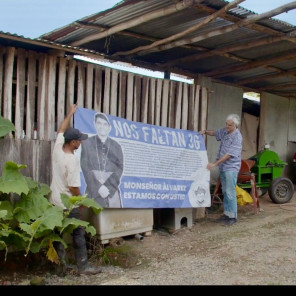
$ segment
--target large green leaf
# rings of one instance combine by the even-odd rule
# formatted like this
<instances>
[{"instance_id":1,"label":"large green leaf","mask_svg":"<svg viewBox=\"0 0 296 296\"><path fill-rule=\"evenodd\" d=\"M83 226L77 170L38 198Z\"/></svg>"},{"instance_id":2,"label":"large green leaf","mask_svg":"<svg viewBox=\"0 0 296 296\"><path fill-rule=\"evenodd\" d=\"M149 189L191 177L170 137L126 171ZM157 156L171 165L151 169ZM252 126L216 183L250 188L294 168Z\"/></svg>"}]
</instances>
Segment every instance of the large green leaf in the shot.
<instances>
[{"instance_id":1,"label":"large green leaf","mask_svg":"<svg viewBox=\"0 0 296 296\"><path fill-rule=\"evenodd\" d=\"M61 198L62 202L64 205L68 210L71 210L83 200L87 197L83 196L70 196L65 194L61 194Z\"/></svg>"},{"instance_id":2,"label":"large green leaf","mask_svg":"<svg viewBox=\"0 0 296 296\"><path fill-rule=\"evenodd\" d=\"M30 177L25 177L24 175L24 177L26 180L28 186L30 190L38 187L38 182L34 180Z\"/></svg>"},{"instance_id":3,"label":"large green leaf","mask_svg":"<svg viewBox=\"0 0 296 296\"><path fill-rule=\"evenodd\" d=\"M85 227L85 231L93 236L96 235L96 229L91 225L87 225L89 226Z\"/></svg>"},{"instance_id":4,"label":"large green leaf","mask_svg":"<svg viewBox=\"0 0 296 296\"><path fill-rule=\"evenodd\" d=\"M24 250L28 244L30 238L25 232L21 232L19 229L18 231L10 229L5 229L7 230L1 230L0 233L1 240L5 241L6 245L11 247L13 251Z\"/></svg>"},{"instance_id":5,"label":"large green leaf","mask_svg":"<svg viewBox=\"0 0 296 296\"><path fill-rule=\"evenodd\" d=\"M6 211L6 213L3 217L0 213L0 218L4 219L5 220L11 220L13 217L13 208L10 202L8 201L1 201L0 204L0 212L2 211Z\"/></svg>"},{"instance_id":6,"label":"large green leaf","mask_svg":"<svg viewBox=\"0 0 296 296\"><path fill-rule=\"evenodd\" d=\"M15 127L12 122L7 119L3 118L0 114L0 138L6 135L7 134L12 131L15 131Z\"/></svg>"},{"instance_id":7,"label":"large green leaf","mask_svg":"<svg viewBox=\"0 0 296 296\"><path fill-rule=\"evenodd\" d=\"M37 220L30 224L20 223L20 228L30 236L30 239L28 244L26 247L26 252L27 254L30 250L34 253L38 252L40 249L40 244L38 243L34 240L35 234L36 233L38 229L40 224L41 224L41 220Z\"/></svg>"},{"instance_id":8,"label":"large green leaf","mask_svg":"<svg viewBox=\"0 0 296 296\"><path fill-rule=\"evenodd\" d=\"M61 233L65 232L70 233L72 233L74 229L78 227L79 226L81 226L85 228L89 226L89 222L84 221L74 218L65 218L63 222L62 228L61 229ZM92 235L95 235L96 231L95 233Z\"/></svg>"},{"instance_id":9,"label":"large green leaf","mask_svg":"<svg viewBox=\"0 0 296 296\"><path fill-rule=\"evenodd\" d=\"M86 198L82 200L78 203L81 206L85 206L92 209L95 214L99 214L102 210L102 208L95 200L88 198Z\"/></svg>"},{"instance_id":10,"label":"large green leaf","mask_svg":"<svg viewBox=\"0 0 296 296\"><path fill-rule=\"evenodd\" d=\"M7 210L0 210L0 219L1 219L7 216Z\"/></svg>"},{"instance_id":11,"label":"large green leaf","mask_svg":"<svg viewBox=\"0 0 296 296\"><path fill-rule=\"evenodd\" d=\"M57 241L62 243L65 248L69 247L68 246L64 240L63 240L61 236L57 234L52 232L53 233L48 234L47 236L43 238L40 244L41 247L45 247L49 246L50 242L52 242Z\"/></svg>"},{"instance_id":12,"label":"large green leaf","mask_svg":"<svg viewBox=\"0 0 296 296\"><path fill-rule=\"evenodd\" d=\"M36 233L36 237L38 237L42 234L46 232L48 230L53 230L57 227L62 227L63 215L63 210L60 208L56 206L52 206L45 211L43 216L39 219L41 219L41 223Z\"/></svg>"},{"instance_id":13,"label":"large green leaf","mask_svg":"<svg viewBox=\"0 0 296 296\"><path fill-rule=\"evenodd\" d=\"M26 165L19 165L13 162L9 161L4 164L5 165L3 169L2 175L0 178L0 192L7 193L16 193L20 195L22 194L20 193L28 194L29 190L29 188L26 179L19 171L21 169L26 167Z\"/></svg>"},{"instance_id":14,"label":"large green leaf","mask_svg":"<svg viewBox=\"0 0 296 296\"><path fill-rule=\"evenodd\" d=\"M61 198L62 202L67 209L70 209L71 208L71 204L69 200L70 196L69 196L65 194L61 194Z\"/></svg>"},{"instance_id":15,"label":"large green leaf","mask_svg":"<svg viewBox=\"0 0 296 296\"><path fill-rule=\"evenodd\" d=\"M20 222L23 222L28 223L37 219L42 216L47 209L47 208L52 207L52 206L46 198L41 194L40 193L39 189L35 189L37 190L30 191L28 195L26 195L22 196L21 200L18 201L15 206L15 211L14 211L16 219Z\"/></svg>"},{"instance_id":16,"label":"large green leaf","mask_svg":"<svg viewBox=\"0 0 296 296\"><path fill-rule=\"evenodd\" d=\"M102 208L95 200L85 197L88 195L78 196L69 196L65 194L61 194L61 197L62 201L66 208L70 210L74 208L74 207L83 206L91 208L95 214L98 214L102 209Z\"/></svg>"}]
</instances>

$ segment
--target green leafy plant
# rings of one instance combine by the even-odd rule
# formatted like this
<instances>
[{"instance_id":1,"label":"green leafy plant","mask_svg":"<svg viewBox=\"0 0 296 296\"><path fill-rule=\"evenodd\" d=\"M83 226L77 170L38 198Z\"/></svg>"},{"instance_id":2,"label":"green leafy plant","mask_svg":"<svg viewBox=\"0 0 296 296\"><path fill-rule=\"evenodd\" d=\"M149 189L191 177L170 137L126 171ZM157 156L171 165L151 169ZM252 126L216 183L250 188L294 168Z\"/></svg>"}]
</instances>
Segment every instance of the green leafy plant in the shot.
<instances>
[{"instance_id":1,"label":"green leafy plant","mask_svg":"<svg viewBox=\"0 0 296 296\"><path fill-rule=\"evenodd\" d=\"M36 253L43 249L47 249L47 257L50 261L58 263L58 256L53 246L53 241L61 241L66 248L66 243L62 238L65 233L72 233L73 229L79 226L83 226L86 232L93 236L96 234L95 228L85 221L73 218L67 218L72 208L81 206L91 208L97 215L102 209L99 204L85 196L73 196L61 195L62 201L67 209L65 212L59 207L53 205L48 201L48 197L51 191L48 185L36 182L32 178L26 177L21 174L20 170L27 166L8 161L5 165L0 180L0 251L5 249L5 261L9 252L24 251L27 256L29 252ZM0 138L4 136L15 129L14 125L8 120L0 116Z\"/></svg>"},{"instance_id":2,"label":"green leafy plant","mask_svg":"<svg viewBox=\"0 0 296 296\"><path fill-rule=\"evenodd\" d=\"M23 176L20 171L26 165L19 165L13 162L7 162L0 178L0 250L6 249L5 260L9 250L14 251L24 250L26 255L30 252L35 253L39 252L42 248L47 248L47 256L49 260L58 263L57 255L52 244L55 241L60 241L67 247L66 243L61 237L67 233L72 233L73 229L79 226L83 226L88 234L94 236L96 232L95 228L89 224L89 222L73 218L68 218L70 211L75 207L81 206L91 208L96 215L103 209L95 201L84 196L72 196L62 195L61 198L67 210L65 211L59 207L52 205L48 200L48 196L51 192L49 186L45 184L39 184L31 178Z\"/></svg>"},{"instance_id":3,"label":"green leafy plant","mask_svg":"<svg viewBox=\"0 0 296 296\"><path fill-rule=\"evenodd\" d=\"M0 138L5 136L7 134L12 131L15 131L15 127L11 121L8 121L10 120L3 118L0 114Z\"/></svg>"}]
</instances>

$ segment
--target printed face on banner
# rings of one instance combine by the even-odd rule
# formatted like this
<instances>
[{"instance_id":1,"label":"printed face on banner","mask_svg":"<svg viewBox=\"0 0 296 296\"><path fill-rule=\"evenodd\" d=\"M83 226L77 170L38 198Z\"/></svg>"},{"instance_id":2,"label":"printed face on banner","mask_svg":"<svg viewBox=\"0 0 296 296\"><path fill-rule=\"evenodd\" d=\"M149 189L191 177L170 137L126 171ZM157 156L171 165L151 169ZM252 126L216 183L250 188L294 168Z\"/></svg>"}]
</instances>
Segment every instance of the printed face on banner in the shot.
<instances>
[{"instance_id":1,"label":"printed face on banner","mask_svg":"<svg viewBox=\"0 0 296 296\"><path fill-rule=\"evenodd\" d=\"M75 128L89 135L89 138L81 143L81 147L77 152L81 162L81 192L96 200L102 207L125 208L181 208L204 207L210 206L210 173L206 168L208 160L203 138L198 132L157 126L148 124L130 121L125 119L105 114L108 122L98 117L94 122L96 111L79 107L74 115ZM104 129L104 138L99 134Z\"/></svg>"}]
</instances>

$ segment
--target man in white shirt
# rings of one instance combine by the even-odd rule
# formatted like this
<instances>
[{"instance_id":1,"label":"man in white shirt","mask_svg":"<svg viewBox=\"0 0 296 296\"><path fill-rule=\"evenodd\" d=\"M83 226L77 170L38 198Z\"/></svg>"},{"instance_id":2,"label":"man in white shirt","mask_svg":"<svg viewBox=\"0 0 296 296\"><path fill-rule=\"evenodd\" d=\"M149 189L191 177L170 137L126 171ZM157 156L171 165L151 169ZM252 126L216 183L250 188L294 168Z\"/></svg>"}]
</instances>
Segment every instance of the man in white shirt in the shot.
<instances>
[{"instance_id":1,"label":"man in white shirt","mask_svg":"<svg viewBox=\"0 0 296 296\"><path fill-rule=\"evenodd\" d=\"M72 128L68 128L71 119L77 108L76 104L71 106L70 111L59 127L56 141L54 146L52 158L52 173L53 177L50 187L52 191L50 198L51 203L64 209L66 209L61 199L61 194L65 194L71 196L81 196L80 187L80 165L79 160L75 154L74 156L74 151L79 148L81 141L88 139L88 135L81 133L78 129ZM101 270L88 266L88 260L85 236L85 231L83 227L78 227L72 232L74 250L76 262L79 274L95 274L101 272ZM66 263L65 259L66 255L64 247L61 242L55 241L53 244L60 258L60 268L59 273L64 276L66 269ZM74 208L67 217L80 219L80 208Z\"/></svg>"}]
</instances>

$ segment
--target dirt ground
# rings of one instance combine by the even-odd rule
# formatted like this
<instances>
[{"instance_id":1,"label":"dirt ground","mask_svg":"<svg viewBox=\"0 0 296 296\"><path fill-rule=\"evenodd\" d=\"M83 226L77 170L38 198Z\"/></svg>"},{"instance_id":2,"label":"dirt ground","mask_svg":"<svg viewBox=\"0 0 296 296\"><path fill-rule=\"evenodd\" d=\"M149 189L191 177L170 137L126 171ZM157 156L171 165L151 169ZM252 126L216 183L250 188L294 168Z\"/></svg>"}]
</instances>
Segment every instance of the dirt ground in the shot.
<instances>
[{"instance_id":1,"label":"dirt ground","mask_svg":"<svg viewBox=\"0 0 296 296\"><path fill-rule=\"evenodd\" d=\"M221 213L207 214L204 218L197 220L191 228L185 227L171 234L162 229L156 229L152 231L152 235L146 237L142 240L137 240L134 236L112 241L110 245L100 250L100 257L96 252L94 247L89 261L94 265L101 266L103 272L96 275L86 276L79 276L71 269L65 277L59 277L49 268L42 268L32 271L27 266L20 271L3 268L0 272L0 285L28 285L32 284L53 285L296 285L296 196L295 192L290 203L282 205L276 204L271 201L267 193L260 198L260 212L255 214L252 206L239 206L238 213L238 224L226 227L214 221Z\"/></svg>"}]
</instances>

